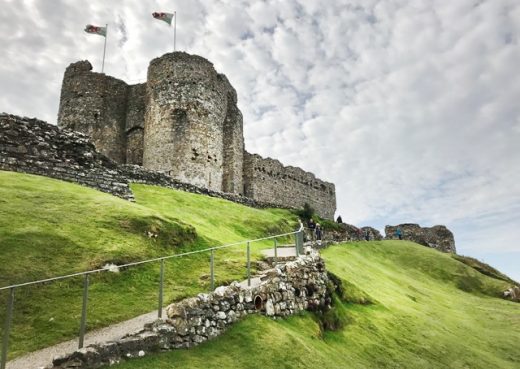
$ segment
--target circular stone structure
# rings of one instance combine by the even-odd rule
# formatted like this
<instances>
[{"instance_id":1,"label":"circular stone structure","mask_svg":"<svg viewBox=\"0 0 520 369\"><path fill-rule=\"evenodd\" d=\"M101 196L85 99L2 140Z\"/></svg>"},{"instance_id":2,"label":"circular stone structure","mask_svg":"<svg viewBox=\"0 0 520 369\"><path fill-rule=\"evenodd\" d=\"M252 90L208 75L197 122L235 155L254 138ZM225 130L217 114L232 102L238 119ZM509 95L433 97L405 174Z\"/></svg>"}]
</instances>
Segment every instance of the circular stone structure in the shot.
<instances>
[{"instance_id":1,"label":"circular stone structure","mask_svg":"<svg viewBox=\"0 0 520 369\"><path fill-rule=\"evenodd\" d=\"M227 83L215 70L212 63L201 57L181 52L174 52L162 56L151 61L148 71L147 98L145 117L143 164L146 168L165 172L180 181L218 191L222 190L223 164L223 129L227 108Z\"/></svg>"}]
</instances>

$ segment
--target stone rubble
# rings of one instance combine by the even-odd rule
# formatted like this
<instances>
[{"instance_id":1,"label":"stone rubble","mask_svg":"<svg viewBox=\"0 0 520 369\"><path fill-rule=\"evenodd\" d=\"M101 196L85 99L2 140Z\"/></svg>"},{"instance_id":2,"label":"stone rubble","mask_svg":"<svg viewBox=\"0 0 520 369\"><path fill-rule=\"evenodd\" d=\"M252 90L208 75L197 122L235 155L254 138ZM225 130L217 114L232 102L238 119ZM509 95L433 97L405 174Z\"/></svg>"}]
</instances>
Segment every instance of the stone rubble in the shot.
<instances>
[{"instance_id":1,"label":"stone rubble","mask_svg":"<svg viewBox=\"0 0 520 369\"><path fill-rule=\"evenodd\" d=\"M438 225L431 227L421 227L417 224L406 223L395 226L386 225L385 229L386 239L395 239L398 237L394 234L399 226L402 232L402 239L411 241L443 252L452 253L456 253L455 242L453 233L446 227L442 225Z\"/></svg>"},{"instance_id":2,"label":"stone rubble","mask_svg":"<svg viewBox=\"0 0 520 369\"><path fill-rule=\"evenodd\" d=\"M513 286L503 292L503 298L511 300L511 301L520 302L520 287L518 286Z\"/></svg>"}]
</instances>

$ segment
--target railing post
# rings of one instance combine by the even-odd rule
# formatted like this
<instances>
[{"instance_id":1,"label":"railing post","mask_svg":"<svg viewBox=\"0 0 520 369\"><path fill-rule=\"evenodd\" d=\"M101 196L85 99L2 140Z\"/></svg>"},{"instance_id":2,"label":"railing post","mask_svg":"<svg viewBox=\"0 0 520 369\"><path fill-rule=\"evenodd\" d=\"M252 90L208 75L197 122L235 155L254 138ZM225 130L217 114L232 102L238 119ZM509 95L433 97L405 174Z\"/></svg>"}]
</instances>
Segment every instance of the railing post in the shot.
<instances>
[{"instance_id":1,"label":"railing post","mask_svg":"<svg viewBox=\"0 0 520 369\"><path fill-rule=\"evenodd\" d=\"M214 291L215 287L214 270L214 249L211 249L210 260L210 285L211 291Z\"/></svg>"},{"instance_id":2,"label":"railing post","mask_svg":"<svg viewBox=\"0 0 520 369\"><path fill-rule=\"evenodd\" d=\"M275 262L278 262L277 247L277 239L274 239L274 258Z\"/></svg>"},{"instance_id":3,"label":"railing post","mask_svg":"<svg viewBox=\"0 0 520 369\"><path fill-rule=\"evenodd\" d=\"M299 234L297 233L294 234L295 242L295 247L296 253L296 257L299 257Z\"/></svg>"},{"instance_id":4,"label":"railing post","mask_svg":"<svg viewBox=\"0 0 520 369\"><path fill-rule=\"evenodd\" d=\"M4 327L2 347L2 355L0 365L0 369L5 369L6 367L8 351L8 347L10 331L12 319L13 310L14 302L14 294L15 290L13 286L9 291L9 295L8 299L7 310L6 318Z\"/></svg>"},{"instance_id":5,"label":"railing post","mask_svg":"<svg viewBox=\"0 0 520 369\"><path fill-rule=\"evenodd\" d=\"M89 275L85 273L84 277L83 290L83 296L82 311L80 327L79 342L78 348L80 349L83 348L84 344L84 338L86 329L87 313L88 292L89 282Z\"/></svg>"},{"instance_id":6,"label":"railing post","mask_svg":"<svg viewBox=\"0 0 520 369\"><path fill-rule=\"evenodd\" d=\"M160 274L159 293L158 312L158 319L162 318L163 303L164 279L164 259L161 259L160 270Z\"/></svg>"},{"instance_id":7,"label":"railing post","mask_svg":"<svg viewBox=\"0 0 520 369\"><path fill-rule=\"evenodd\" d=\"M251 286L251 281L250 264L250 243L248 240L247 245L247 272L248 286Z\"/></svg>"}]
</instances>

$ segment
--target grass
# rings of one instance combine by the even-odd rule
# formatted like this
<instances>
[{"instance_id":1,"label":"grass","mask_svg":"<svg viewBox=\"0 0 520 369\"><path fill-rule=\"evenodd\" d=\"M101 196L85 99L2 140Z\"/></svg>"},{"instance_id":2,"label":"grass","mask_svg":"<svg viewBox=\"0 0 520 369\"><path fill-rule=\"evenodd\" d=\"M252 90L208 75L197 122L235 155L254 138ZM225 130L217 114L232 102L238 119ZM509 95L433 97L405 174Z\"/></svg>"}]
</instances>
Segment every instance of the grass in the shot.
<instances>
[{"instance_id":1,"label":"grass","mask_svg":"<svg viewBox=\"0 0 520 369\"><path fill-rule=\"evenodd\" d=\"M295 223L295 218L290 212L277 209L258 210L223 200L159 187L140 185L132 186L136 199L136 204L82 186L38 176L0 171L0 286L14 284L103 267L107 263L119 264L205 248L231 242L290 231ZM82 296L82 278L74 278L56 283L17 289L9 359L78 336ZM88 329L94 329L130 318L155 309L157 303L159 268L158 263L136 267L119 273L104 273L91 276L89 295ZM165 304L209 289L209 254L167 260L165 280ZM216 283L221 284L245 277L245 246L241 245L216 252ZM0 291L0 335L4 322L7 291ZM252 246L252 259L259 258L261 248L268 247L268 243L257 243Z\"/></svg>"},{"instance_id":2,"label":"grass","mask_svg":"<svg viewBox=\"0 0 520 369\"><path fill-rule=\"evenodd\" d=\"M173 190L155 186L149 186L137 184L132 184L132 190L134 191L137 203L142 204L150 208L177 219L194 227L198 233L218 244L223 243L228 243L243 239L249 239L253 237L262 237L268 234L279 234L291 230L288 220L295 224L296 216L289 216L290 212L280 209L256 209L232 203L226 200Z\"/></svg>"},{"instance_id":3,"label":"grass","mask_svg":"<svg viewBox=\"0 0 520 369\"><path fill-rule=\"evenodd\" d=\"M251 316L241 321L220 337L189 350L181 350L153 355L123 363L114 367L118 369L152 368L156 369L189 368L435 368L520 368L520 305L496 297L509 283L483 274L446 254L405 241L382 241L353 243L334 246L322 251L328 267L343 284L344 290L336 296L334 316L325 318L339 323L336 331L323 331L319 316L307 313L284 320L274 321L261 316Z\"/></svg>"},{"instance_id":4,"label":"grass","mask_svg":"<svg viewBox=\"0 0 520 369\"><path fill-rule=\"evenodd\" d=\"M252 316L235 325L221 337L190 350L182 350L150 356L121 364L116 368L267 368L516 368L520 366L520 353L516 345L520 340L520 305L497 298L512 282L490 267L404 241L352 243L331 247L323 251L327 266L343 284L343 290L337 293L334 310L322 316L306 313L283 320L274 321L260 316ZM43 177L0 171L0 286L101 267L110 262L117 264L198 249L229 242L293 230L296 215L284 210L249 208L223 200L151 186L132 185L137 203L132 203L80 186ZM81 306L81 278L17 290L14 321L10 344L10 358L77 336ZM117 274L105 273L92 276L89 303L89 329L105 326L154 309L157 301L158 265L144 265ZM169 260L166 265L165 303L208 290L208 255L194 255L188 258ZM245 248L241 245L216 252L217 283L224 283L245 277ZM270 246L270 242L254 244L253 256L258 258L260 249ZM4 307L7 295L5 291L0 296L0 307ZM2 323L6 310L1 308L0 319ZM157 235L151 239L146 233Z\"/></svg>"},{"instance_id":5,"label":"grass","mask_svg":"<svg viewBox=\"0 0 520 369\"><path fill-rule=\"evenodd\" d=\"M512 284L519 285L519 283L513 280L506 275L489 265L476 259L471 257L453 254L452 256L457 260L475 269L481 273L487 275L496 279L502 280Z\"/></svg>"}]
</instances>

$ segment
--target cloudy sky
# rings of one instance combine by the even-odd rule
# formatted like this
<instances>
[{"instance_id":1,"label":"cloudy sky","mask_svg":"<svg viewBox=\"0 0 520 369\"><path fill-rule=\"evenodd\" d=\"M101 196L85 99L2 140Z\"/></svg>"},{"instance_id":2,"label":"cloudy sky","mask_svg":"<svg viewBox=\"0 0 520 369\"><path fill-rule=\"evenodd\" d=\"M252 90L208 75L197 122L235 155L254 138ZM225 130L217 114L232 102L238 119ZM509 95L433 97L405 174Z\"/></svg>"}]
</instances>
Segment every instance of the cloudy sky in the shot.
<instances>
[{"instance_id":1,"label":"cloudy sky","mask_svg":"<svg viewBox=\"0 0 520 369\"><path fill-rule=\"evenodd\" d=\"M153 19L150 12L178 10L177 49L201 55L212 61L218 71L226 74L239 93L239 106L244 115L246 146L248 151L280 159L284 164L299 166L337 185L338 213L349 223L383 229L385 224L415 222L426 226L444 224L454 231L459 253L486 260L520 281L520 1L514 0L254 0L104 1L100 0L0 0L0 87L0 111L56 122L61 81L65 67L73 61L88 59L100 71L104 38L82 32L85 24L109 25L105 72L129 82L143 81L149 60L173 50L173 33L167 24Z\"/></svg>"}]
</instances>

